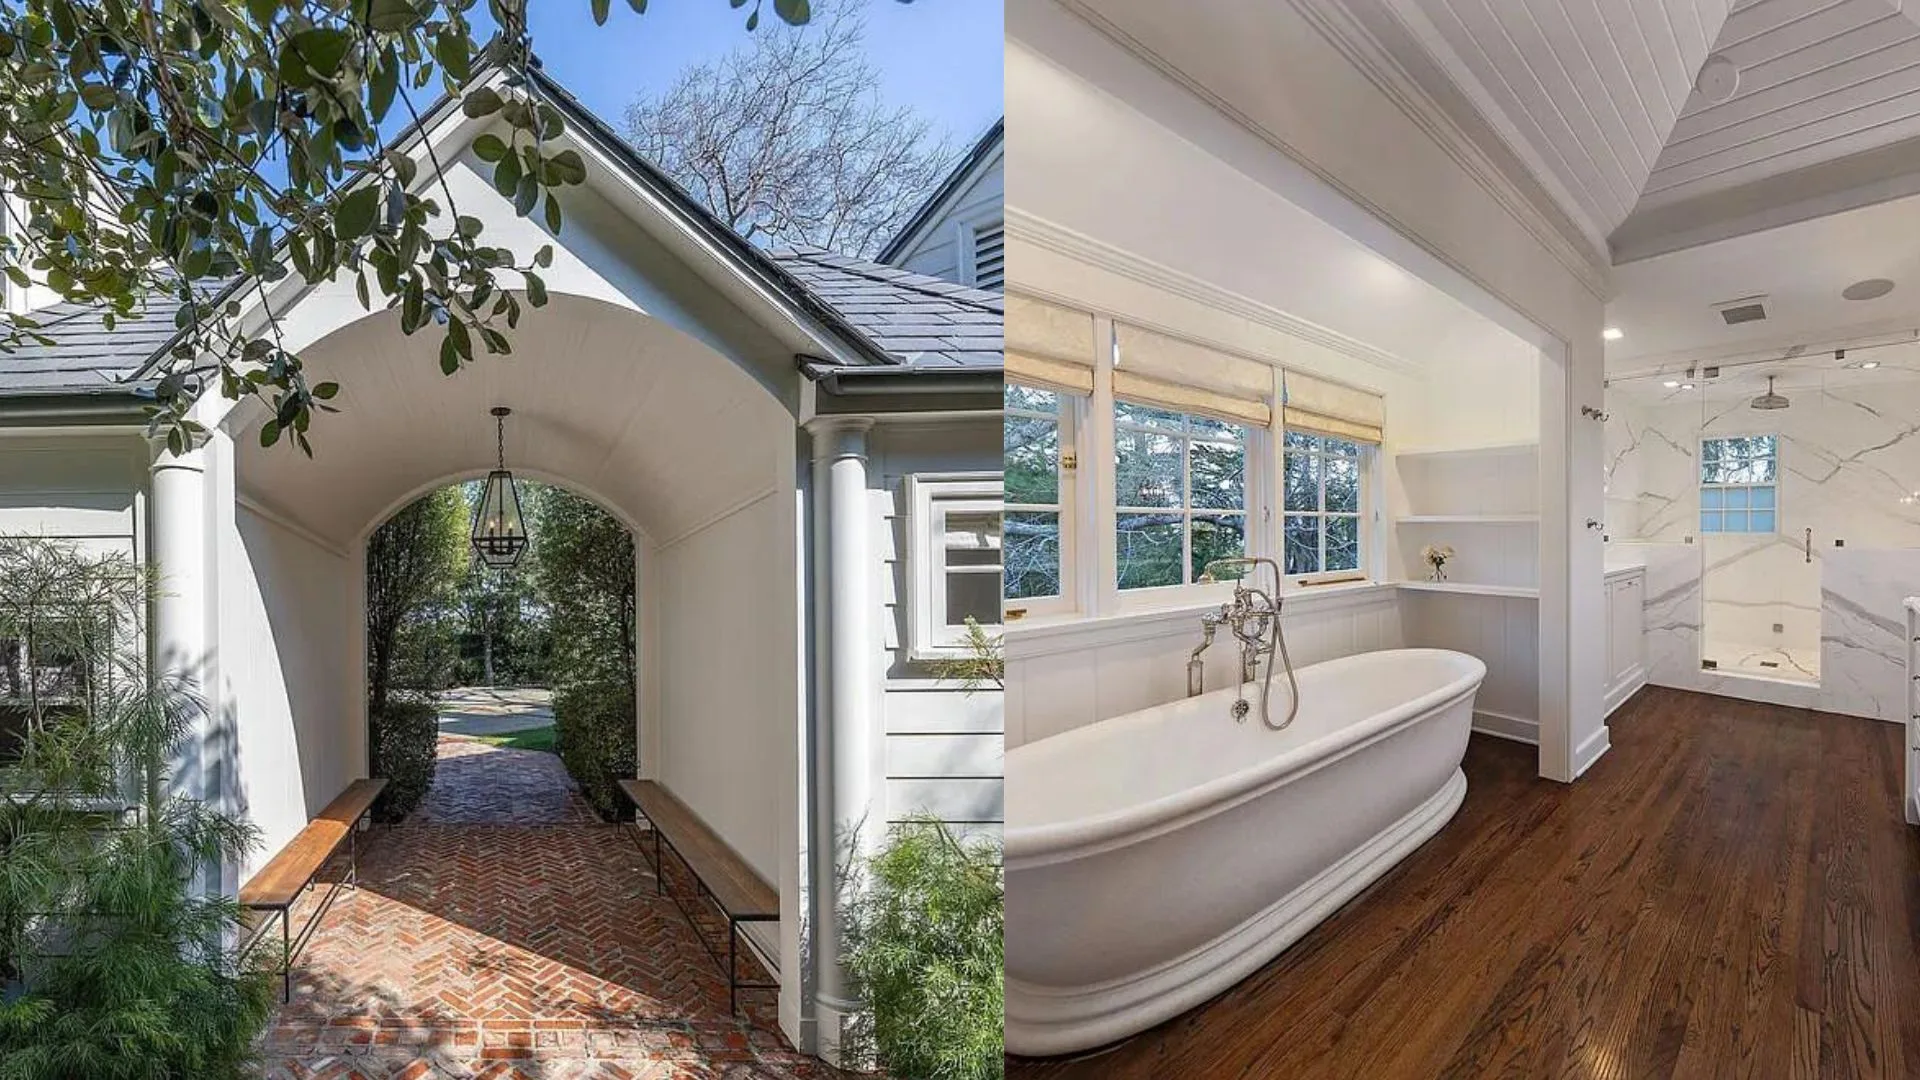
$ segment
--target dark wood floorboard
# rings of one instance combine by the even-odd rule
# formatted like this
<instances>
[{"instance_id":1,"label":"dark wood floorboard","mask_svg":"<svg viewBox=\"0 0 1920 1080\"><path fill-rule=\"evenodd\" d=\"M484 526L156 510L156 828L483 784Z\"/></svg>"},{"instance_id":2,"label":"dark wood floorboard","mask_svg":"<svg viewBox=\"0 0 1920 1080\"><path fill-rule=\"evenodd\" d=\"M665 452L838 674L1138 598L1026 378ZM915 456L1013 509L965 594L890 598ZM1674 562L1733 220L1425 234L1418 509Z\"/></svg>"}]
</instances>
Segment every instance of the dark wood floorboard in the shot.
<instances>
[{"instance_id":1,"label":"dark wood floorboard","mask_svg":"<svg viewBox=\"0 0 1920 1080\"><path fill-rule=\"evenodd\" d=\"M1920 831L1901 819L1903 729L1895 725L1649 687L1612 718L1612 750L1571 788L1537 779L1532 748L1475 736L1465 759L1469 790L1458 816L1437 836L1267 967L1215 1000L1118 1046L1074 1059L1008 1059L1014 1080L1159 1080L1163 1078L1550 1078L1820 1078L1920 1080Z\"/></svg>"}]
</instances>

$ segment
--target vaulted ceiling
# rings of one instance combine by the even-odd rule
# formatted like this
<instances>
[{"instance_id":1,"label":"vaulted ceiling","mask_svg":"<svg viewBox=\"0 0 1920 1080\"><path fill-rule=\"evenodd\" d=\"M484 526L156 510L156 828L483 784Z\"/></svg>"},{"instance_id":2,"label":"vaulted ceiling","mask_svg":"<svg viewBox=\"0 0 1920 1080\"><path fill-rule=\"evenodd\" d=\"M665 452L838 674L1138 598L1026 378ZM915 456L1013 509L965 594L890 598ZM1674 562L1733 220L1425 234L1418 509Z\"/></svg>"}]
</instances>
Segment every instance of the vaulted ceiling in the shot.
<instances>
[{"instance_id":1,"label":"vaulted ceiling","mask_svg":"<svg viewBox=\"0 0 1920 1080\"><path fill-rule=\"evenodd\" d=\"M1623 262L1920 192L1920 6L1895 0L1383 0L1437 65L1593 241Z\"/></svg>"}]
</instances>

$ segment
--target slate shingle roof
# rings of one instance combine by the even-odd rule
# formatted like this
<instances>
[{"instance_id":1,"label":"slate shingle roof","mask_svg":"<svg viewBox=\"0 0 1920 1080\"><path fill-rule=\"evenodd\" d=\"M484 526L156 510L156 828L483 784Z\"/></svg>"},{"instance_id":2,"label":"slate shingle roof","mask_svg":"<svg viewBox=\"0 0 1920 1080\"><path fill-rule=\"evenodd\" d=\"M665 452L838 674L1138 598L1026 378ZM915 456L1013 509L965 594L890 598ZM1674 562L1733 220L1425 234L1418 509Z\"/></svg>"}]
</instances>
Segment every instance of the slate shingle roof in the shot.
<instances>
[{"instance_id":1,"label":"slate shingle roof","mask_svg":"<svg viewBox=\"0 0 1920 1080\"><path fill-rule=\"evenodd\" d=\"M1003 366L1003 296L884 265L816 249L797 249L772 253L776 262L815 296L834 308L844 319L887 352L915 369L996 370Z\"/></svg>"},{"instance_id":2,"label":"slate shingle roof","mask_svg":"<svg viewBox=\"0 0 1920 1080\"><path fill-rule=\"evenodd\" d=\"M30 313L41 333L55 340L51 346L23 338L12 351L0 350L0 394L84 392L126 387L121 381L170 344L177 332L173 321L179 302L173 297L156 296L149 300L144 315L136 319L121 317L111 331L105 327L103 310L70 303L59 304Z\"/></svg>"}]
</instances>

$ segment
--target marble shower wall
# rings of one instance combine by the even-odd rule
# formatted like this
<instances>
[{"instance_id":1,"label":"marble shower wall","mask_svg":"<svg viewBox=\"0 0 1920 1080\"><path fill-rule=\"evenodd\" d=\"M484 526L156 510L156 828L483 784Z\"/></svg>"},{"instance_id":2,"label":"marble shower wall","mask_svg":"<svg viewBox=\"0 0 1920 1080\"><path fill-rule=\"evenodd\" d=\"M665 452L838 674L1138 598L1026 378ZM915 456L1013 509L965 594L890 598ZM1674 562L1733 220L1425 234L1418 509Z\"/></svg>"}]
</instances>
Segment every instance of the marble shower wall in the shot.
<instances>
[{"instance_id":1,"label":"marble shower wall","mask_svg":"<svg viewBox=\"0 0 1920 1080\"><path fill-rule=\"evenodd\" d=\"M1920 592L1920 372L1896 369L1877 379L1857 371L1823 386L1782 384L1792 407L1767 413L1750 409L1745 393L1718 396L1703 407L1695 394L1610 392L1606 438L1607 530L1611 540L1631 546L1648 564L1646 625L1652 682L1891 720L1903 719L1901 599ZM1701 437L1771 434L1779 436L1778 528L1767 536L1699 533L1698 456ZM1700 670L1703 654L1718 659L1745 649L1780 649L1808 667L1818 658L1819 686L1772 683ZM1810 560L1804 541L1808 527L1814 530Z\"/></svg>"}]
</instances>

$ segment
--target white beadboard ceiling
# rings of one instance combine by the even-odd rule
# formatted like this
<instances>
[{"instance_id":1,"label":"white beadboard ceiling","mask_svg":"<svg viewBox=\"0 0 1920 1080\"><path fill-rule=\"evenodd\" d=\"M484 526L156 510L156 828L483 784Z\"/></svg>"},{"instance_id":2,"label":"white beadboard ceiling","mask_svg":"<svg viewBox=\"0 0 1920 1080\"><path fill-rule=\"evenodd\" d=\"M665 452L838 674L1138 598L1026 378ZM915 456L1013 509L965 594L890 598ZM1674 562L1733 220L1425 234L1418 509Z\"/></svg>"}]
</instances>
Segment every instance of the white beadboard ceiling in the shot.
<instances>
[{"instance_id":1,"label":"white beadboard ceiling","mask_svg":"<svg viewBox=\"0 0 1920 1080\"><path fill-rule=\"evenodd\" d=\"M1920 134L1920 25L1893 0L1746 0L1728 16L1714 51L1739 69L1739 87L1733 98L1717 104L1695 91L1672 129L1644 191L1649 208L1728 188Z\"/></svg>"},{"instance_id":2,"label":"white beadboard ceiling","mask_svg":"<svg viewBox=\"0 0 1920 1080\"><path fill-rule=\"evenodd\" d=\"M1618 263L1911 193L1920 148L1920 4L1893 0L1659 0L1383 0L1441 69L1595 242L1609 247ZM1717 103L1695 86L1709 62L1739 72L1733 96Z\"/></svg>"},{"instance_id":3,"label":"white beadboard ceiling","mask_svg":"<svg viewBox=\"0 0 1920 1080\"><path fill-rule=\"evenodd\" d=\"M1551 190L1560 193L1567 209L1598 244L1633 211L1727 16L1727 0L1388 0L1420 42Z\"/></svg>"}]
</instances>

